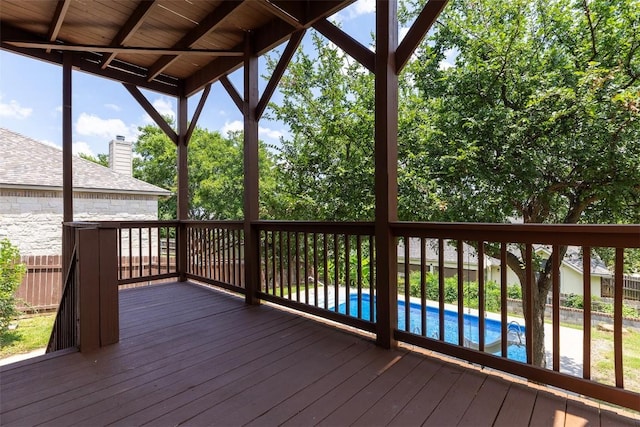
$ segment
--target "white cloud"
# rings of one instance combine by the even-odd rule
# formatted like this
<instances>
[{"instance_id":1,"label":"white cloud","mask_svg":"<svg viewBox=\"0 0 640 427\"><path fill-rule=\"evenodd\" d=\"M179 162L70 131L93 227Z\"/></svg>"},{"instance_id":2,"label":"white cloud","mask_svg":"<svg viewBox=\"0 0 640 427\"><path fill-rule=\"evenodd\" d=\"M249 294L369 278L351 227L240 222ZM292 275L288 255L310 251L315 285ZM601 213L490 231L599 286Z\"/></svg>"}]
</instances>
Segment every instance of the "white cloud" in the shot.
<instances>
[{"instance_id":1,"label":"white cloud","mask_svg":"<svg viewBox=\"0 0 640 427\"><path fill-rule=\"evenodd\" d=\"M81 141L77 141L79 142L74 142L72 145L72 153L77 156L81 153L90 155L94 157L95 157L95 155L91 149L88 143Z\"/></svg>"},{"instance_id":2,"label":"white cloud","mask_svg":"<svg viewBox=\"0 0 640 427\"><path fill-rule=\"evenodd\" d=\"M40 142L44 144L61 150L62 148L62 147L53 142L49 140L40 140Z\"/></svg>"},{"instance_id":3,"label":"white cloud","mask_svg":"<svg viewBox=\"0 0 640 427\"><path fill-rule=\"evenodd\" d=\"M98 116L82 112L80 115L75 125L75 129L78 134L84 136L95 136L110 140L119 135L125 136L126 140L135 140L137 137L137 128L133 125L129 126L119 119L103 119Z\"/></svg>"},{"instance_id":4,"label":"white cloud","mask_svg":"<svg viewBox=\"0 0 640 427\"><path fill-rule=\"evenodd\" d=\"M96 156L93 151L90 147L89 144L83 141L80 141L72 143L72 151L73 155L79 156L80 153L86 154L90 155L94 157ZM61 146L49 140L40 140L40 142L46 145L50 146L59 150L63 150Z\"/></svg>"},{"instance_id":5,"label":"white cloud","mask_svg":"<svg viewBox=\"0 0 640 427\"><path fill-rule=\"evenodd\" d=\"M439 69L444 70L450 68L454 65L458 52L454 49L449 49L444 52L445 56L445 59L441 61L439 65Z\"/></svg>"},{"instance_id":6,"label":"white cloud","mask_svg":"<svg viewBox=\"0 0 640 427\"><path fill-rule=\"evenodd\" d=\"M54 110L54 111L58 113L62 113L63 110L62 105L57 106Z\"/></svg>"},{"instance_id":7,"label":"white cloud","mask_svg":"<svg viewBox=\"0 0 640 427\"><path fill-rule=\"evenodd\" d=\"M409 27L400 27L398 33L398 40L401 41L402 41L411 28Z\"/></svg>"},{"instance_id":8,"label":"white cloud","mask_svg":"<svg viewBox=\"0 0 640 427\"><path fill-rule=\"evenodd\" d=\"M264 136L262 137L273 139L279 141L280 137L284 137L284 133L278 130L263 127L259 127L259 135Z\"/></svg>"},{"instance_id":9,"label":"white cloud","mask_svg":"<svg viewBox=\"0 0 640 427\"><path fill-rule=\"evenodd\" d=\"M372 13L375 13L376 7L375 0L359 0L354 3L341 11L337 14L332 17L334 19L339 22L341 21L353 19L359 16Z\"/></svg>"},{"instance_id":10,"label":"white cloud","mask_svg":"<svg viewBox=\"0 0 640 427\"><path fill-rule=\"evenodd\" d=\"M159 113L164 116L169 116L175 119L176 115L174 111L173 104L169 98L165 97L161 97L152 102L152 104Z\"/></svg>"},{"instance_id":11,"label":"white cloud","mask_svg":"<svg viewBox=\"0 0 640 427\"><path fill-rule=\"evenodd\" d=\"M111 110L116 111L121 111L121 107L118 105L110 103L106 103L108 104L104 104L104 107Z\"/></svg>"},{"instance_id":12,"label":"white cloud","mask_svg":"<svg viewBox=\"0 0 640 427\"><path fill-rule=\"evenodd\" d=\"M244 129L244 125L242 121L236 120L231 122L226 121L224 125L221 130L222 135L226 135L230 132L242 131Z\"/></svg>"},{"instance_id":13,"label":"white cloud","mask_svg":"<svg viewBox=\"0 0 640 427\"><path fill-rule=\"evenodd\" d=\"M0 116L5 117L16 119L25 119L30 116L34 109L26 107L22 107L16 100L12 100L7 103L1 102L0 103ZM0 95L0 102L2 97Z\"/></svg>"}]
</instances>

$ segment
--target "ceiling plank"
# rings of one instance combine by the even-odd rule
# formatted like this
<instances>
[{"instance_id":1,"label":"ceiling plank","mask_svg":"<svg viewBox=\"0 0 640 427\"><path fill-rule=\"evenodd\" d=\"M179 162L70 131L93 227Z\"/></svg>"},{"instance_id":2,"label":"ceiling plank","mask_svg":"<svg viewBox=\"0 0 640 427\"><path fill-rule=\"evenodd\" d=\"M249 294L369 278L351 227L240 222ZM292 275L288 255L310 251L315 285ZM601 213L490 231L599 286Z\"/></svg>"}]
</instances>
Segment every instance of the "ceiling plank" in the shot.
<instances>
[{"instance_id":1,"label":"ceiling plank","mask_svg":"<svg viewBox=\"0 0 640 427\"><path fill-rule=\"evenodd\" d=\"M56 40L69 7L71 3L71 0L58 0L52 21L49 30L47 39L52 42ZM50 50L47 50L47 53L50 53Z\"/></svg>"},{"instance_id":2,"label":"ceiling plank","mask_svg":"<svg viewBox=\"0 0 640 427\"><path fill-rule=\"evenodd\" d=\"M142 24L145 18L155 3L155 0L150 1L141 1L135 10L120 29L110 44L114 46L122 46L137 30ZM111 62L116 56L118 52L113 52L105 58L102 64L101 68L106 69Z\"/></svg>"},{"instance_id":3,"label":"ceiling plank","mask_svg":"<svg viewBox=\"0 0 640 427\"><path fill-rule=\"evenodd\" d=\"M134 85L126 83L123 83L124 86L136 100L145 111L175 144L178 145L178 136L174 130L169 125L164 118L146 98L138 88Z\"/></svg>"},{"instance_id":4,"label":"ceiling plank","mask_svg":"<svg viewBox=\"0 0 640 427\"><path fill-rule=\"evenodd\" d=\"M228 93L235 104L239 109L242 113L244 106L244 101L235 87L231 82L225 74L219 80Z\"/></svg>"},{"instance_id":5,"label":"ceiling plank","mask_svg":"<svg viewBox=\"0 0 640 427\"><path fill-rule=\"evenodd\" d=\"M279 60L256 107L256 117L260 119L277 86L278 85L292 58L301 42L306 30L303 29L293 34Z\"/></svg>"},{"instance_id":6,"label":"ceiling plank","mask_svg":"<svg viewBox=\"0 0 640 427\"><path fill-rule=\"evenodd\" d=\"M235 0L233 1L225 1L201 21L199 25L189 32L179 41L172 47L176 50L184 50L190 47L204 37L218 25L242 3ZM169 65L178 58L178 55L165 55L157 60L154 64L149 67L148 81L152 80L165 70Z\"/></svg>"},{"instance_id":7,"label":"ceiling plank","mask_svg":"<svg viewBox=\"0 0 640 427\"><path fill-rule=\"evenodd\" d=\"M262 9L267 13L272 14L276 16L283 21L295 28L300 29L304 28L303 24L295 17L284 10L269 0L257 0L254 4Z\"/></svg>"},{"instance_id":8,"label":"ceiling plank","mask_svg":"<svg viewBox=\"0 0 640 427\"><path fill-rule=\"evenodd\" d=\"M448 0L429 0L422 10L417 18L402 41L396 49L396 72L400 73L417 47L429 30L446 5Z\"/></svg>"},{"instance_id":9,"label":"ceiling plank","mask_svg":"<svg viewBox=\"0 0 640 427\"><path fill-rule=\"evenodd\" d=\"M79 45L52 43L36 42L5 40L4 43L18 47L64 51L107 53L123 53L146 54L156 55L160 54L171 55L186 55L209 56L235 56L239 57L243 56L243 52L232 50L191 49L179 50L181 49L169 49L145 47L120 46Z\"/></svg>"},{"instance_id":10,"label":"ceiling plank","mask_svg":"<svg viewBox=\"0 0 640 427\"><path fill-rule=\"evenodd\" d=\"M371 72L374 73L375 63L375 54L349 35L326 19L322 19L314 24L314 28L352 57Z\"/></svg>"}]
</instances>

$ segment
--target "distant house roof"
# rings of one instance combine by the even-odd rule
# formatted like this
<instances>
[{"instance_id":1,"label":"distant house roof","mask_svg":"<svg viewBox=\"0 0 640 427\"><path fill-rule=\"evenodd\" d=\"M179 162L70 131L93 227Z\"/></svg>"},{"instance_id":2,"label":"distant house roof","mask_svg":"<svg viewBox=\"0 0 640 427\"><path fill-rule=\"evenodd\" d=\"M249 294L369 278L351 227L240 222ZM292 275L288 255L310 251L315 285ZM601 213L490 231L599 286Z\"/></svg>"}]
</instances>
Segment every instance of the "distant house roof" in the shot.
<instances>
[{"instance_id":1,"label":"distant house roof","mask_svg":"<svg viewBox=\"0 0 640 427\"><path fill-rule=\"evenodd\" d=\"M579 247L573 246L569 246L562 263L583 274L583 266L582 255ZM612 272L608 270L604 262L595 253L591 253L591 275L607 277L611 276ZM438 252L436 239L427 239L425 246L425 258L427 263L438 262ZM478 266L478 261L477 252L475 248L463 242L463 257L465 265L470 266ZM421 257L420 238L410 238L409 245L409 257L411 263L418 263ZM444 257L445 263L453 263L457 262L457 247L445 242L444 247ZM404 242L399 242L397 250L397 256L400 261L404 263ZM552 252L549 247L542 245L534 245L534 250L546 252L547 256ZM515 255L521 257L520 251L515 247L510 249ZM494 264L499 263L498 259Z\"/></svg>"},{"instance_id":2,"label":"distant house roof","mask_svg":"<svg viewBox=\"0 0 640 427\"><path fill-rule=\"evenodd\" d=\"M62 150L0 127L0 188L55 190L61 190L63 181ZM73 169L73 186L75 191L139 194L147 195L168 196L171 192L159 187L131 177L117 173L108 168L87 160L74 156L72 161Z\"/></svg>"}]
</instances>

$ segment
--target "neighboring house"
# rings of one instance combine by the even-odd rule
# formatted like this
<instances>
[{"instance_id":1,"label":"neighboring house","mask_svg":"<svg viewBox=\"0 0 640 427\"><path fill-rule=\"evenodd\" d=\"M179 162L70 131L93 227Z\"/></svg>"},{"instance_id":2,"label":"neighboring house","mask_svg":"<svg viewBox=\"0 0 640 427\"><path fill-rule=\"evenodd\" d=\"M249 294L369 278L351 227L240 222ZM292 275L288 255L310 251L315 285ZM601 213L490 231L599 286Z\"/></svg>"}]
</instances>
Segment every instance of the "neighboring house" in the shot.
<instances>
[{"instance_id":1,"label":"neighboring house","mask_svg":"<svg viewBox=\"0 0 640 427\"><path fill-rule=\"evenodd\" d=\"M58 265L61 252L62 220L63 205L62 194L62 151L58 149L6 129L0 128L0 144L2 151L0 158L0 238L7 238L20 249L21 254L26 261L42 269ZM131 158L131 144L120 137L110 143L110 168L73 156L73 187L74 221L145 220L157 220L158 198L171 195L169 191L139 180L132 177Z\"/></svg>"},{"instance_id":2,"label":"neighboring house","mask_svg":"<svg viewBox=\"0 0 640 427\"><path fill-rule=\"evenodd\" d=\"M578 247L569 246L560 268L560 293L583 295L583 261ZM591 266L591 295L597 297L602 296L602 284L613 276L601 260L592 253ZM478 273L478 259L476 249L465 243L463 247L463 270L465 274L465 280L477 281ZM444 244L444 259L445 277L451 277L457 274L457 262L458 254L455 246ZM436 272L438 267L438 251L435 239L427 239L424 253L427 272ZM485 255L484 266L484 276L487 281L491 280L500 283L500 260ZM420 239L412 238L409 244L410 271L419 270L421 257ZM398 246L398 270L401 275L404 271L405 251L402 242ZM537 245L534 249L537 255L544 259L548 258L551 253L547 247ZM518 284L519 280L513 270L509 269L507 273L507 284Z\"/></svg>"}]
</instances>

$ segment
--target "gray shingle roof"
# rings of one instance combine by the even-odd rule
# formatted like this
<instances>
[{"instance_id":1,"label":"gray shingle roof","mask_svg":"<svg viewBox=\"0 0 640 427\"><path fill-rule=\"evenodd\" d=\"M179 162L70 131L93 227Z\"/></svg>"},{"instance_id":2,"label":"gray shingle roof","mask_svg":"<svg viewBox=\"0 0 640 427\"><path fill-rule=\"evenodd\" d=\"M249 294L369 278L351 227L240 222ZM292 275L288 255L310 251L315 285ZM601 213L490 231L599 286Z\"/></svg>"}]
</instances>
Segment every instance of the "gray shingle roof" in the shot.
<instances>
[{"instance_id":1,"label":"gray shingle roof","mask_svg":"<svg viewBox=\"0 0 640 427\"><path fill-rule=\"evenodd\" d=\"M25 188L61 189L63 180L62 151L58 148L47 145L4 128L0 128L0 187ZM119 174L110 169L75 156L72 161L73 167L73 180L74 190L117 193L129 193L164 196L171 195L169 191L156 186L128 176Z\"/></svg>"}]
</instances>

